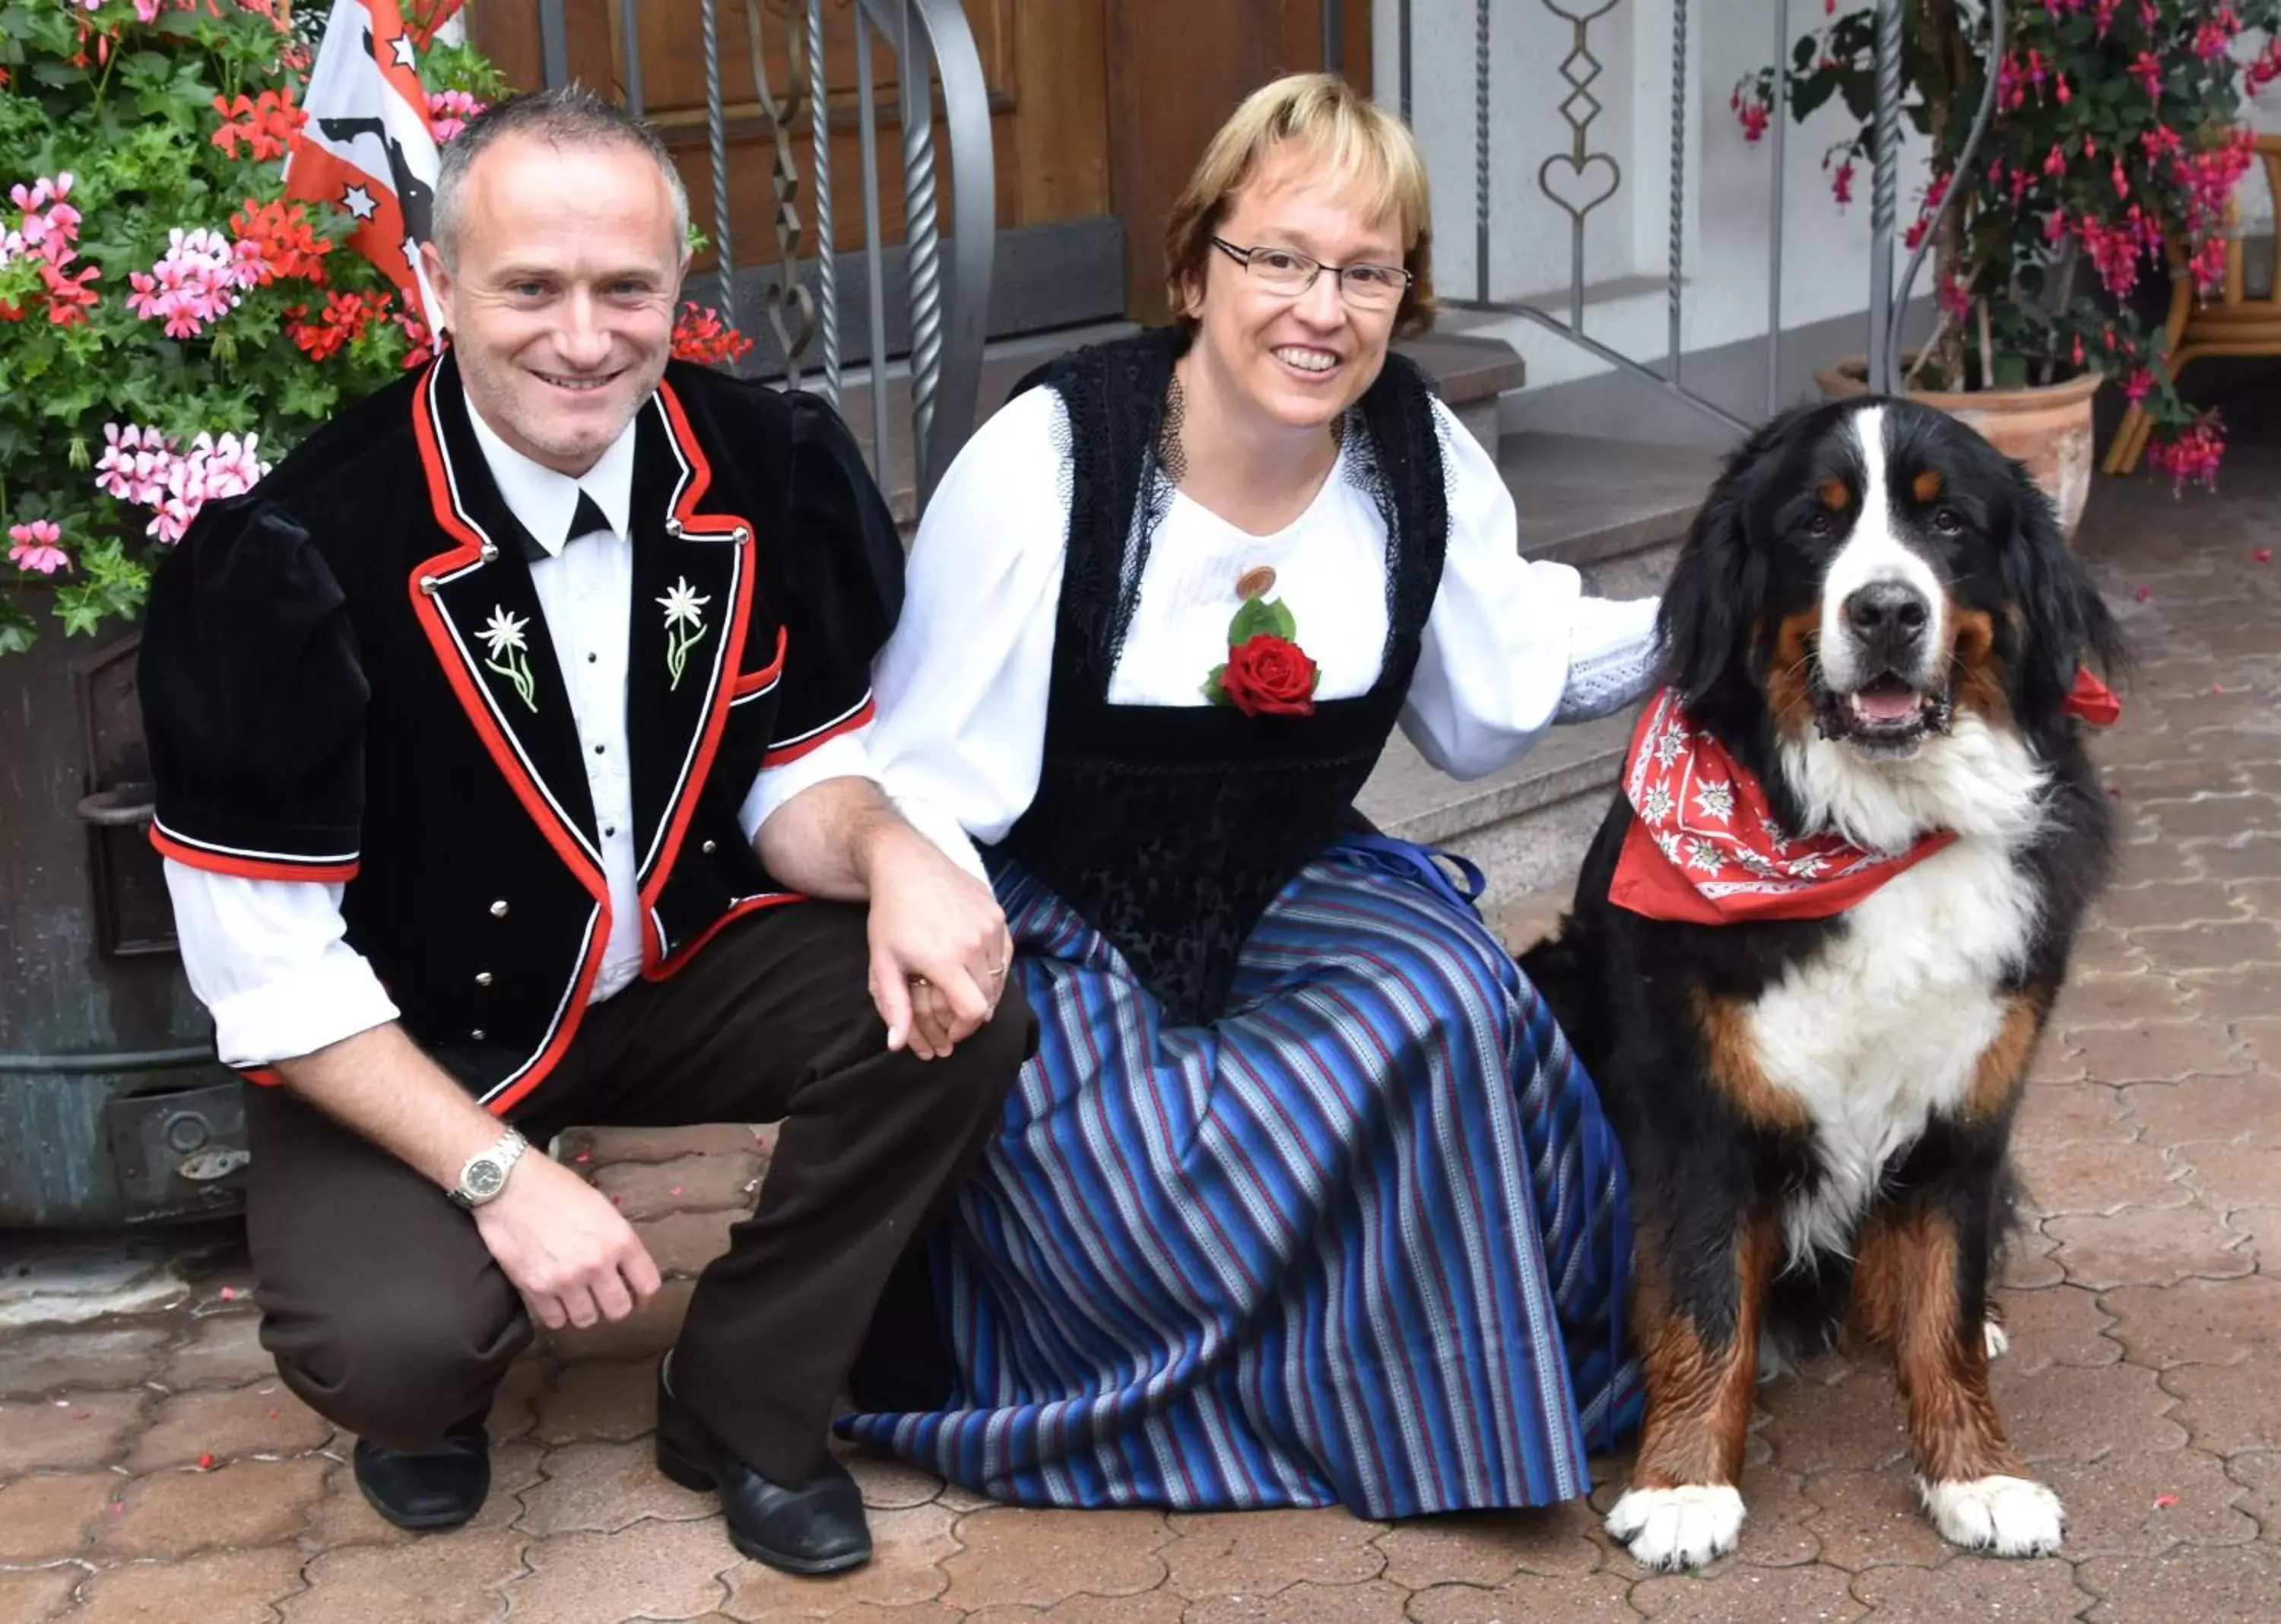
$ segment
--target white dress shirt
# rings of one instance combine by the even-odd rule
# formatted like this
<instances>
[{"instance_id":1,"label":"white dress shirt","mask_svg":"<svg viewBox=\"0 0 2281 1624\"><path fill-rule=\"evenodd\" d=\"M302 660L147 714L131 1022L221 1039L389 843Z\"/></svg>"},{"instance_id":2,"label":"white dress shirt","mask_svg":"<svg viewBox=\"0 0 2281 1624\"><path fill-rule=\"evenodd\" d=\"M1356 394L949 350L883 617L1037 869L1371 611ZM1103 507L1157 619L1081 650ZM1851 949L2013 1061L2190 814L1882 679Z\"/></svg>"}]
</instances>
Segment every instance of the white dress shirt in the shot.
<instances>
[{"instance_id":1,"label":"white dress shirt","mask_svg":"<svg viewBox=\"0 0 2281 1624\"><path fill-rule=\"evenodd\" d=\"M502 441L470 403L469 420L505 504L548 556L530 564L532 581L562 669L592 796L612 910L612 932L590 1001L599 1002L620 992L639 974L645 962L624 714L634 549L628 537L636 431L630 424L586 474L576 479L534 462ZM396 1018L398 1011L367 961L344 941L341 884L246 878L195 868L167 858L164 863L182 957L191 986L215 1020L217 1052L224 1063L244 1068L301 1056ZM740 806L740 824L748 840L794 794L829 777L870 776L866 726L836 737L801 757L759 774ZM569 537L582 490L602 513L607 527Z\"/></svg>"},{"instance_id":2,"label":"white dress shirt","mask_svg":"<svg viewBox=\"0 0 2281 1624\"><path fill-rule=\"evenodd\" d=\"M1036 388L1007 403L963 447L929 504L910 556L903 615L875 668L871 766L905 815L930 830L953 823L986 845L1001 839L1030 806L1039 784L1071 499L1063 405L1054 391ZM1518 759L1553 723L1620 709L1651 682L1657 600L1588 599L1575 568L1520 555L1516 505L1492 459L1437 401L1449 513L1444 566L1400 720L1404 732L1431 763L1459 778L1484 776ZM1109 685L1113 704L1202 707L1207 675L1226 660L1239 577L1262 565L1276 572L1270 595L1292 611L1297 645L1318 664L1318 700L1354 698L1377 683L1388 632L1385 523L1373 495L1351 473L1352 442L1307 509L1287 527L1265 537L1245 532L1175 490L1149 544L1135 609Z\"/></svg>"}]
</instances>

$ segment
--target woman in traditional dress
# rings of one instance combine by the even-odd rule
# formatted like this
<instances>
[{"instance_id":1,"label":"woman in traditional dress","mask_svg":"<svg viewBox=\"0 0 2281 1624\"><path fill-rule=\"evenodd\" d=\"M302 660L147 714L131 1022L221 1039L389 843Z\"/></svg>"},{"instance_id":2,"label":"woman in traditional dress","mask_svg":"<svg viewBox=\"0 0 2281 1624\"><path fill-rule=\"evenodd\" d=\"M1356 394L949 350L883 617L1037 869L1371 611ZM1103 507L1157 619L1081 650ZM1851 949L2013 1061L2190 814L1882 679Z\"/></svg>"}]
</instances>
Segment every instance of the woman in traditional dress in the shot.
<instances>
[{"instance_id":1,"label":"woman in traditional dress","mask_svg":"<svg viewBox=\"0 0 2281 1624\"><path fill-rule=\"evenodd\" d=\"M1587 1492L1586 1447L1613 1437L1636 1406L1619 1321L1630 1264L1625 1179L1593 1091L1543 1002L1433 855L1370 833L1352 805L1397 723L1432 763L1462 777L1505 767L1555 723L1617 709L1648 685L1654 603L1588 599L1574 569L1519 556L1514 505L1494 463L1388 341L1431 321L1427 179L1407 129L1333 76L1300 75L1258 90L1215 138L1169 222L1169 280L1179 325L1068 356L1045 368L978 431L948 470L919 528L901 625L875 672L879 777L915 818L959 826L984 850L1043 1034L984 1161L933 1240L932 1266L950 1389L916 1402L859 1372L847 1435L1010 1503L1202 1509L1343 1504L1370 1518L1545 1504Z\"/></svg>"}]
</instances>

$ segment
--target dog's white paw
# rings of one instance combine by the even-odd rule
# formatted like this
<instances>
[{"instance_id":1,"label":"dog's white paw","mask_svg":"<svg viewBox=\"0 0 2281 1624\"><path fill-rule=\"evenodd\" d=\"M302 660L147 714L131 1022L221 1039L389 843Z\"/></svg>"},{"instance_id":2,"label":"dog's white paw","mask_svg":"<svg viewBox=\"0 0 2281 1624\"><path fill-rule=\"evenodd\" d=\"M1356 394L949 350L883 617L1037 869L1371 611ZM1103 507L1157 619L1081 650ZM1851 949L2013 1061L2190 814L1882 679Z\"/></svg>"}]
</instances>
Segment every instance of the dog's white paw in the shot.
<instances>
[{"instance_id":1,"label":"dog's white paw","mask_svg":"<svg viewBox=\"0 0 2281 1624\"><path fill-rule=\"evenodd\" d=\"M1986 1357L1991 1362L2003 1357L2009 1351L2010 1342L2008 1334L2001 1324L1992 1319L1983 1320L1983 1341Z\"/></svg>"},{"instance_id":2,"label":"dog's white paw","mask_svg":"<svg viewBox=\"0 0 2281 1624\"><path fill-rule=\"evenodd\" d=\"M1628 1547L1631 1556L1645 1568L1668 1572L1699 1566L1736 1548L1744 1516L1744 1502L1736 1488L1723 1485L1686 1485L1670 1489L1633 1489L1621 1496L1605 1519L1606 1532Z\"/></svg>"},{"instance_id":3,"label":"dog's white paw","mask_svg":"<svg viewBox=\"0 0 2281 1624\"><path fill-rule=\"evenodd\" d=\"M1952 1481L1918 1484L1922 1503L1944 1538L1961 1547L2009 1558L2051 1555L2061 1548L2065 1521L2063 1506L2055 1493L2042 1483L2013 1475L1993 1475L1969 1481Z\"/></svg>"}]
</instances>

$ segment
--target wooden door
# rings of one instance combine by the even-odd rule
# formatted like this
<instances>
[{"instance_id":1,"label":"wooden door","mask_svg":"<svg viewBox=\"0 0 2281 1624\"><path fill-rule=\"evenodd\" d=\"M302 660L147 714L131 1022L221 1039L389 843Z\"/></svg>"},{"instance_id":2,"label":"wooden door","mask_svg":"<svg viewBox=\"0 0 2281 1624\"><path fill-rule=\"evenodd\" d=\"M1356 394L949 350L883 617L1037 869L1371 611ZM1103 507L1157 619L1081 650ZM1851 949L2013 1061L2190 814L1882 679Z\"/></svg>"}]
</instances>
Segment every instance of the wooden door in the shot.
<instances>
[{"instance_id":1,"label":"wooden door","mask_svg":"<svg viewBox=\"0 0 2281 1624\"><path fill-rule=\"evenodd\" d=\"M1284 73L1318 70L1325 65L1322 0L1107 0L1109 179L1111 201L1125 231L1127 313L1139 321L1163 321L1169 313L1163 286L1164 220L1211 136L1248 93ZM1371 88L1370 0L1342 0L1343 71L1366 95Z\"/></svg>"},{"instance_id":2,"label":"wooden door","mask_svg":"<svg viewBox=\"0 0 2281 1624\"><path fill-rule=\"evenodd\" d=\"M963 0L990 93L998 222L1002 232L1107 217L1110 213L1103 0ZM727 213L733 260L740 269L813 253L816 244L804 0L718 0L717 35L727 151ZM712 226L717 205L707 130L707 86L700 8L696 0L634 0L642 111L672 147L700 228ZM861 251L863 228L854 0L828 0L825 31L835 248ZM624 44L622 0L565 0L568 63L572 77L626 101L631 81ZM486 0L470 9L473 37L518 89L544 83L537 0ZM890 244L903 238L897 61L885 41L872 30L882 230ZM768 97L756 91L751 25L756 13ZM941 220L950 218L949 172L939 159ZM791 179L790 208L779 207L779 178ZM771 106L786 115L782 154ZM712 269L709 253L692 269Z\"/></svg>"}]
</instances>

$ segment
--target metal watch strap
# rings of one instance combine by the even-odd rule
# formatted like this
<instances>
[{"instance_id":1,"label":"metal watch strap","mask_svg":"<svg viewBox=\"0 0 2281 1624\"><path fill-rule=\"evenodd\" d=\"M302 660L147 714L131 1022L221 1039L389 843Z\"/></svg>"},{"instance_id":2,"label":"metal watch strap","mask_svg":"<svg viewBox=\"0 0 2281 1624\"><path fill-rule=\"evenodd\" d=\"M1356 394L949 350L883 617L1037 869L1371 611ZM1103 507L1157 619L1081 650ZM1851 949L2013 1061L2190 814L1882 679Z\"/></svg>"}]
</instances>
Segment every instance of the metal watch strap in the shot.
<instances>
[{"instance_id":1,"label":"metal watch strap","mask_svg":"<svg viewBox=\"0 0 2281 1624\"><path fill-rule=\"evenodd\" d=\"M505 1188L506 1177L529 1146L526 1138L510 1125L492 1145L471 1157L463 1166L458 1183L447 1191L449 1198L469 1211L496 1198ZM499 1178L495 1187L479 1194L469 1189L470 1179L479 1164L499 1164Z\"/></svg>"}]
</instances>

